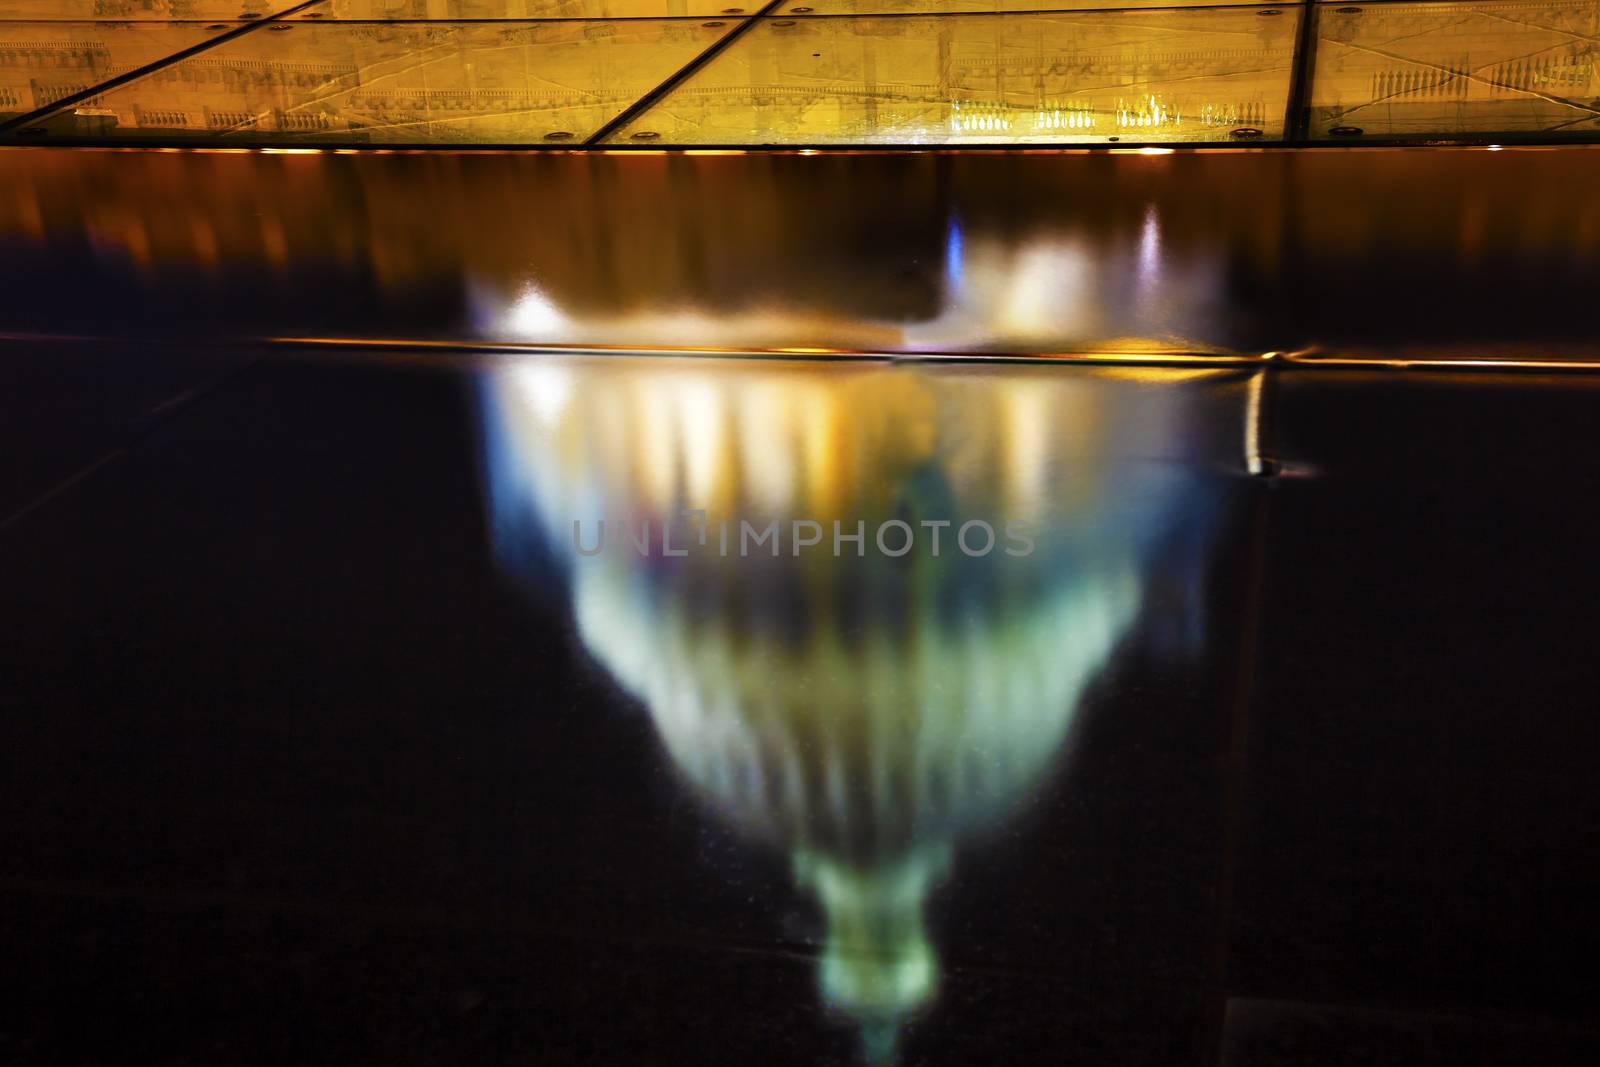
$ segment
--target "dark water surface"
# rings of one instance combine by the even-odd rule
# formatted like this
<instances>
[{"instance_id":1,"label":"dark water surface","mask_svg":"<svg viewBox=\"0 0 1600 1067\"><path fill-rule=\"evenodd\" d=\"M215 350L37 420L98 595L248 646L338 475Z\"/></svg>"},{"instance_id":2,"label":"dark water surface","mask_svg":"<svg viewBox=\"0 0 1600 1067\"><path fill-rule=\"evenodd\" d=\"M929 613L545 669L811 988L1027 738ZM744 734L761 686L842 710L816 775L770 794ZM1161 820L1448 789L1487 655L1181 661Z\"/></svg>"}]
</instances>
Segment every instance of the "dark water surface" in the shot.
<instances>
[{"instance_id":1,"label":"dark water surface","mask_svg":"<svg viewBox=\"0 0 1600 1067\"><path fill-rule=\"evenodd\" d=\"M1595 977L1600 837L1592 618L1600 463L1587 447L1596 399L1590 379L1142 370L628 357L518 357L484 363L153 344L131 346L10 344L0 538L4 715L0 717L0 1058L9 1063L691 1063L1145 1064L1589 1062L1600 1046ZM575 551L570 523L672 521L682 507L758 522L1031 522L1031 553L867 549L724 557L685 536L693 552Z\"/></svg>"},{"instance_id":2,"label":"dark water surface","mask_svg":"<svg viewBox=\"0 0 1600 1067\"><path fill-rule=\"evenodd\" d=\"M1600 280L1600 147L1553 151L1430 149L1144 155L911 154L876 156L205 153L0 149L0 332L179 339L284 337L670 349L850 350L898 354L1091 353L1130 356L1314 351L1325 355L1595 357L1594 295Z\"/></svg>"}]
</instances>

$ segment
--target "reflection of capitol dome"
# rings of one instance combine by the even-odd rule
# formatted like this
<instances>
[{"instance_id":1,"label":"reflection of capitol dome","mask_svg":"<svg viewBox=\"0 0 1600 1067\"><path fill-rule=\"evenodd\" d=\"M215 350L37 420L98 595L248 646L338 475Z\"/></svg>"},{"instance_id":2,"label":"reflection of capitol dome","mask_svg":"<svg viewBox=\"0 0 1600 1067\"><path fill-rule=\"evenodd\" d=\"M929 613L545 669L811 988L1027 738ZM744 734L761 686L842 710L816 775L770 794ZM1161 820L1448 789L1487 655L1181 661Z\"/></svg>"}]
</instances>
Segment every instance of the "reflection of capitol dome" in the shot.
<instances>
[{"instance_id":1,"label":"reflection of capitol dome","mask_svg":"<svg viewBox=\"0 0 1600 1067\"><path fill-rule=\"evenodd\" d=\"M824 586L788 599L787 607L800 616L816 614L793 636L751 624L761 605L736 580L709 591L691 579L657 591L618 566L579 567L578 622L588 648L649 709L674 764L718 809L792 850L800 878L820 896L830 921L823 979L829 1000L866 1019L898 1018L928 998L934 981L933 953L923 930L922 906L956 839L997 821L1055 757L1078 701L1138 607L1138 577L1128 560L1107 561L1111 570L1076 581L1037 603L1023 591L973 598L962 611L941 619L934 603L960 575L923 556L897 591L888 582L866 595L869 605L857 628L826 625L839 606Z\"/></svg>"},{"instance_id":2,"label":"reflection of capitol dome","mask_svg":"<svg viewBox=\"0 0 1600 1067\"><path fill-rule=\"evenodd\" d=\"M495 377L489 399L494 500L501 551L515 558L531 525L571 564L575 613L584 644L649 711L675 767L717 811L791 852L798 879L818 896L829 921L820 981L827 1000L863 1024L870 1055L887 1056L902 1021L932 998L936 959L924 927L925 902L959 842L998 822L1054 761L1084 690L1104 665L1141 604L1140 556L1173 505L1176 486L1163 466L1145 461L1107 478L1105 450L1147 455L1173 433L1176 412L1165 407L1154 422L1131 420L1101 383L1048 377L951 379L904 370L738 364L642 365L596 361L518 366ZM871 530L886 521L952 520L937 557L926 542L902 556L884 557L872 545L806 553L786 542L779 555L722 553L712 532L702 546L683 508L704 508L707 528L729 515ZM575 550L574 526L600 522L676 524L680 556L638 551L626 538ZM1032 522L1032 552L966 554L953 541L954 527L980 518L998 529L1018 516Z\"/></svg>"}]
</instances>

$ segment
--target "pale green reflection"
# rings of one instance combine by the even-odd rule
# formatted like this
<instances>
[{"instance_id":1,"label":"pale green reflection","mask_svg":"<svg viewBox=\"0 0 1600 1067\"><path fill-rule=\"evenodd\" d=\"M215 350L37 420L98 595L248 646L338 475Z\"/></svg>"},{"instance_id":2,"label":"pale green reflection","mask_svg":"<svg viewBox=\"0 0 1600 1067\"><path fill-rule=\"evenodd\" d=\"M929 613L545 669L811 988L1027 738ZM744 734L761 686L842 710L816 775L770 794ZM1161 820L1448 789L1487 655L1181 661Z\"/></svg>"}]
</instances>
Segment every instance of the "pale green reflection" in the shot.
<instances>
[{"instance_id":1,"label":"pale green reflection","mask_svg":"<svg viewBox=\"0 0 1600 1067\"><path fill-rule=\"evenodd\" d=\"M585 647L648 710L676 770L717 812L790 853L797 883L815 895L828 919L819 975L824 998L859 1024L869 1060L891 1059L901 1026L935 998L939 967L924 917L931 893L953 869L960 844L999 824L1057 761L1079 702L1141 610L1143 557L1194 501L1183 464L1183 392L1052 372L972 374L860 365L594 359L526 363L494 374L485 396L494 520L500 549L511 563L541 550L526 541L532 529L569 571L575 616ZM884 554L872 531L896 518L914 530L948 519L937 555L924 535L903 555ZM741 556L739 533L722 549L721 523L777 519L784 537L776 557L766 544ZM795 519L866 532L865 542L798 548L789 536ZM991 551L976 534L964 553L955 531L980 518L998 532ZM1004 532L1015 521L1030 523L1031 552ZM654 534L646 552L629 543L648 521ZM612 536L595 541L602 518Z\"/></svg>"}]
</instances>

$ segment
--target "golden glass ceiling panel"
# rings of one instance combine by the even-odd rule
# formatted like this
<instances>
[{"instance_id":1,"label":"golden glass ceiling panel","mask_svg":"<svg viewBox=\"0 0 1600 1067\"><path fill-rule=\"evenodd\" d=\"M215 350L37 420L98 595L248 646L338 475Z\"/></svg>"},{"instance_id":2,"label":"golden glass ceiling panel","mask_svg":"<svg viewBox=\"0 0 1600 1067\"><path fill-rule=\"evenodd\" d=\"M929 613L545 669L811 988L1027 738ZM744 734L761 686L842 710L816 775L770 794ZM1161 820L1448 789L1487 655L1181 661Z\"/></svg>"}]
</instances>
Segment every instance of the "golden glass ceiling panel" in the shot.
<instances>
[{"instance_id":1,"label":"golden glass ceiling panel","mask_svg":"<svg viewBox=\"0 0 1600 1067\"><path fill-rule=\"evenodd\" d=\"M299 15L303 19L418 21L422 20L533 19L557 18L602 19L735 16L755 13L764 4L753 2L741 4L739 0L326 0L321 4Z\"/></svg>"},{"instance_id":2,"label":"golden glass ceiling panel","mask_svg":"<svg viewBox=\"0 0 1600 1067\"><path fill-rule=\"evenodd\" d=\"M317 141L382 144L579 143L732 30L739 20L637 20L607 22L353 23L323 22L270 24L112 90L96 100L94 137L110 140L194 138L225 143ZM64 112L44 121L50 131L75 135L82 117Z\"/></svg>"},{"instance_id":3,"label":"golden glass ceiling panel","mask_svg":"<svg viewBox=\"0 0 1600 1067\"><path fill-rule=\"evenodd\" d=\"M0 0L0 20L62 21L83 20L223 20L234 21L267 17L293 8L304 0Z\"/></svg>"},{"instance_id":4,"label":"golden glass ceiling panel","mask_svg":"<svg viewBox=\"0 0 1600 1067\"><path fill-rule=\"evenodd\" d=\"M781 18L761 21L657 103L612 135L614 144L964 144L1255 141L1282 137L1299 11L1288 6L1267 17L1261 9L1233 8L1206 10L1129 10L1006 15Z\"/></svg>"},{"instance_id":5,"label":"golden glass ceiling panel","mask_svg":"<svg viewBox=\"0 0 1600 1067\"><path fill-rule=\"evenodd\" d=\"M1600 0L1577 2L1410 3L1320 6L1316 31L1315 75L1310 94L1309 131L1312 137L1348 138L1431 135L1560 134L1597 136L1600 126Z\"/></svg>"},{"instance_id":6,"label":"golden glass ceiling panel","mask_svg":"<svg viewBox=\"0 0 1600 1067\"><path fill-rule=\"evenodd\" d=\"M856 15L990 13L1161 8L1172 9L1191 7L1209 8L1237 6L1282 7L1288 5L1267 3L1263 0L791 0L787 0L770 15L777 18L846 14ZM1288 0L1292 5L1300 0Z\"/></svg>"},{"instance_id":7,"label":"golden glass ceiling panel","mask_svg":"<svg viewBox=\"0 0 1600 1067\"><path fill-rule=\"evenodd\" d=\"M0 123L54 104L61 99L88 90L112 78L165 58L238 27L240 23L210 25L205 23L99 22L0 22Z\"/></svg>"}]
</instances>

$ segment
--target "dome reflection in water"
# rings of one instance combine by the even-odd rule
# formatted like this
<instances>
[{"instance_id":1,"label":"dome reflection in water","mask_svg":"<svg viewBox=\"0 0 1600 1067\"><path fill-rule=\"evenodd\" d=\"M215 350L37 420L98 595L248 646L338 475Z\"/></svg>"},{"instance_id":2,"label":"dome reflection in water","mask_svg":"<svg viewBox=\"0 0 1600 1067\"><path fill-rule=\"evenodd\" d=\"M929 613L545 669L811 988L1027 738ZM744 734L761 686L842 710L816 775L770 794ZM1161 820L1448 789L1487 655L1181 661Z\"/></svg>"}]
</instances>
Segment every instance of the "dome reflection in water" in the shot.
<instances>
[{"instance_id":1,"label":"dome reflection in water","mask_svg":"<svg viewBox=\"0 0 1600 1067\"><path fill-rule=\"evenodd\" d=\"M626 358L550 359L514 364L488 374L483 403L496 548L509 569L554 555L567 573L576 624L585 648L646 709L682 781L722 817L791 856L796 882L818 900L828 926L818 974L823 999L859 1024L868 1060L891 1060L903 1025L935 1000L940 964L924 918L930 896L959 862L959 847L1000 826L1061 758L1078 705L1142 609L1151 562L1177 542L1196 588L1211 506L1196 483L1188 390L1126 376L1015 368L983 370L849 363Z\"/></svg>"}]
</instances>

